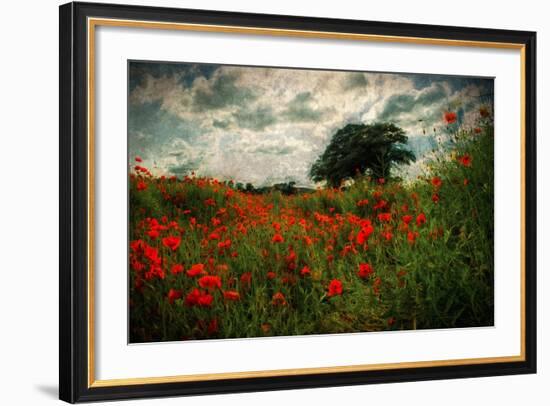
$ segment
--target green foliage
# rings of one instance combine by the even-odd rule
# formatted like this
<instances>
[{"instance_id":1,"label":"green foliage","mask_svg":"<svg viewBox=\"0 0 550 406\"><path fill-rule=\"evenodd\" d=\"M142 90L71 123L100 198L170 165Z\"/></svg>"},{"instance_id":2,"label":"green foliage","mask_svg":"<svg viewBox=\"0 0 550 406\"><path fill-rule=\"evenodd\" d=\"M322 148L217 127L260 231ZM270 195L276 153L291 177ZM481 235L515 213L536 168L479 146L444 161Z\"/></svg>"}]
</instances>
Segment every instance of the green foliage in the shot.
<instances>
[{"instance_id":1,"label":"green foliage","mask_svg":"<svg viewBox=\"0 0 550 406\"><path fill-rule=\"evenodd\" d=\"M405 164L415 161L415 155L405 147L407 139L403 130L391 123L376 123L372 124L349 124L336 132L324 152L316 161L309 172L311 177L315 182L326 181L331 187L339 187L342 181L361 175L366 174L376 179L380 178L389 179L391 168L396 165Z\"/></svg>"}]
</instances>

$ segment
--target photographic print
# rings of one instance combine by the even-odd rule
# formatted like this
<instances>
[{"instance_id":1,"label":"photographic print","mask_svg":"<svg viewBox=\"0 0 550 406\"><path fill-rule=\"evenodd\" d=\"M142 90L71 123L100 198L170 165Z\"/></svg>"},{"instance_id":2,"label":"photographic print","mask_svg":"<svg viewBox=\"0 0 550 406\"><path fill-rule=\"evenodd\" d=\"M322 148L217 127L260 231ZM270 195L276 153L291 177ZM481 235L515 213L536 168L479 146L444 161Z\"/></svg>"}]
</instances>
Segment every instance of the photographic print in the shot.
<instances>
[{"instance_id":1,"label":"photographic print","mask_svg":"<svg viewBox=\"0 0 550 406\"><path fill-rule=\"evenodd\" d=\"M343 71L165 62L128 61L128 203L129 207L128 278L129 343L218 339L492 326L494 322L494 237L493 78L401 73Z\"/></svg>"}]
</instances>

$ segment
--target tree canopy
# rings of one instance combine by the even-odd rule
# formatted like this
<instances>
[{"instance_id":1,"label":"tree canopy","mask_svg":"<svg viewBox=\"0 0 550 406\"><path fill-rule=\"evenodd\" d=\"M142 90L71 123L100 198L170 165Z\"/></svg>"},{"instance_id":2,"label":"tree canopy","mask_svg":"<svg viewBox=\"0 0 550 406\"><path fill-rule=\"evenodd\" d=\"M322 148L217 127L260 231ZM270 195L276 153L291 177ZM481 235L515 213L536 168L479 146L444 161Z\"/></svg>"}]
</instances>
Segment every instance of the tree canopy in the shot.
<instances>
[{"instance_id":1,"label":"tree canopy","mask_svg":"<svg viewBox=\"0 0 550 406\"><path fill-rule=\"evenodd\" d=\"M333 136L329 144L323 153L312 166L310 173L311 179L317 182L326 181L331 187L339 187L342 181L352 178L358 174L367 174L376 179L381 178L389 178L392 167L401 164L408 164L416 160L414 153L404 147L408 139L403 130L392 123L375 123L373 124L349 124L337 131Z\"/></svg>"}]
</instances>

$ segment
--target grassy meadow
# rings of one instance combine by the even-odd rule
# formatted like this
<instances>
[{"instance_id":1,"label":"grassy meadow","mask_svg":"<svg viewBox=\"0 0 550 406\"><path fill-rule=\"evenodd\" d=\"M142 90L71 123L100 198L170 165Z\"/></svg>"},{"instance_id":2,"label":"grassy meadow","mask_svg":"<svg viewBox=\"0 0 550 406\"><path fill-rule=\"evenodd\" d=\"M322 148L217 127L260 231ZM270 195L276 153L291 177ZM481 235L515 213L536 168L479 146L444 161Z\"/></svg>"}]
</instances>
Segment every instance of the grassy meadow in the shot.
<instances>
[{"instance_id":1,"label":"grassy meadow","mask_svg":"<svg viewBox=\"0 0 550 406\"><path fill-rule=\"evenodd\" d=\"M433 153L422 175L412 180L374 179L358 174L347 187L318 189L309 193L284 194L277 190L256 193L237 188L233 182L191 175L179 178L153 176L148 168L141 166L139 157L130 175L129 272L130 342L170 341L195 339L230 338L486 326L493 324L493 126L481 115L475 128L448 126L447 141Z\"/></svg>"}]
</instances>

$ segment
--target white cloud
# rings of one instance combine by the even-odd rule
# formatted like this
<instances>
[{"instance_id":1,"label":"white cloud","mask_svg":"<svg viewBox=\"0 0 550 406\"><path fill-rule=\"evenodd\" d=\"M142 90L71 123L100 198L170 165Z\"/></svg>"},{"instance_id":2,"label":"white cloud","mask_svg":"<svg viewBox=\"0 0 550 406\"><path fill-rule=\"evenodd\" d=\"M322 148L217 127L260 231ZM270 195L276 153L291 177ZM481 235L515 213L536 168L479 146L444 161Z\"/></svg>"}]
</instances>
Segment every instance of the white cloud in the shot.
<instances>
[{"instance_id":1,"label":"white cloud","mask_svg":"<svg viewBox=\"0 0 550 406\"><path fill-rule=\"evenodd\" d=\"M389 111L389 105L394 101L397 114L387 116L405 130L409 136L432 136L432 126L440 126L442 114L453 103L455 107L480 97L479 86L470 85L454 91L449 83L441 80L417 90L412 76L393 74L342 72L222 66L209 77L198 76L192 81L183 82L178 74L157 77L147 74L130 95L130 110L141 104L158 103L160 109L197 130L191 140L186 133L179 133L163 127L158 131L164 134L148 134L158 138L158 144L150 148L158 173L169 173L193 167L197 173L261 185L293 180L302 185L311 185L308 175L309 168L316 158L325 148L335 131L350 122L373 122ZM130 132L130 144L140 142L139 134ZM463 119L472 121L467 111ZM401 106L396 96L403 97Z\"/></svg>"}]
</instances>

